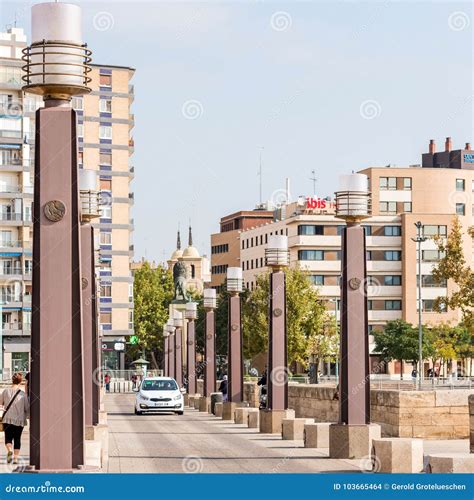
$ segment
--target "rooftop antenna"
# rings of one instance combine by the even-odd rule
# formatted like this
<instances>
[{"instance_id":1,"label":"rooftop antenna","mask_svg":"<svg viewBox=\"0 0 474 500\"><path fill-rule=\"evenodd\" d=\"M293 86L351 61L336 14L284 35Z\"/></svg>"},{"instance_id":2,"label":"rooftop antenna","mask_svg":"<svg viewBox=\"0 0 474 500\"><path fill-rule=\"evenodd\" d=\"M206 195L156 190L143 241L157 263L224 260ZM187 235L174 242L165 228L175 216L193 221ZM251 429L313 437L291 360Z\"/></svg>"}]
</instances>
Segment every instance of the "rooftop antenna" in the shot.
<instances>
[{"instance_id":1,"label":"rooftop antenna","mask_svg":"<svg viewBox=\"0 0 474 500\"><path fill-rule=\"evenodd\" d=\"M313 183L313 193L311 194L315 195L316 193L316 185L317 179L315 175L315 171L314 169L310 172L312 173L312 177L310 177L310 181L311 179Z\"/></svg>"},{"instance_id":2,"label":"rooftop antenna","mask_svg":"<svg viewBox=\"0 0 474 500\"><path fill-rule=\"evenodd\" d=\"M265 147L261 147L260 149L259 160L259 170L258 174L259 178L259 200L260 206L263 202L262 187L263 176L262 175L262 155L264 148Z\"/></svg>"}]
</instances>

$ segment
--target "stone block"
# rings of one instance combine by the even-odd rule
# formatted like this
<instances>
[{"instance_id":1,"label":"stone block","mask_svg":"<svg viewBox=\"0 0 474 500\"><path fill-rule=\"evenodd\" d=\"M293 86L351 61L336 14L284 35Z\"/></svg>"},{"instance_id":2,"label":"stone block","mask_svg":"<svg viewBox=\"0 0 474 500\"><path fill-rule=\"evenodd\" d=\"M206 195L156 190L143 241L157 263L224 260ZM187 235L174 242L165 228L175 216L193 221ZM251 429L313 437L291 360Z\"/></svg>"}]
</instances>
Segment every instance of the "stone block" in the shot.
<instances>
[{"instance_id":1,"label":"stone block","mask_svg":"<svg viewBox=\"0 0 474 500\"><path fill-rule=\"evenodd\" d=\"M186 392L183 396L184 406L189 406L189 394L187 393Z\"/></svg>"},{"instance_id":2,"label":"stone block","mask_svg":"<svg viewBox=\"0 0 474 500\"><path fill-rule=\"evenodd\" d=\"M223 405L222 419L225 420L233 420L234 418L235 409L237 408L237 403L231 402L224 402Z\"/></svg>"},{"instance_id":3,"label":"stone block","mask_svg":"<svg viewBox=\"0 0 474 500\"><path fill-rule=\"evenodd\" d=\"M249 407L236 407L234 413L234 423L237 424L247 424L248 420L248 414L252 411L258 411L258 409L257 408Z\"/></svg>"},{"instance_id":4,"label":"stone block","mask_svg":"<svg viewBox=\"0 0 474 500\"><path fill-rule=\"evenodd\" d=\"M400 408L426 407L427 408L434 407L436 398L435 397L435 391L395 391L398 393L399 405Z\"/></svg>"},{"instance_id":5,"label":"stone block","mask_svg":"<svg viewBox=\"0 0 474 500\"><path fill-rule=\"evenodd\" d=\"M314 422L314 420L305 418L287 418L282 420L282 440L304 440L304 434L305 424Z\"/></svg>"},{"instance_id":6,"label":"stone block","mask_svg":"<svg viewBox=\"0 0 474 500\"><path fill-rule=\"evenodd\" d=\"M103 411L99 411L99 424L107 425L107 412Z\"/></svg>"},{"instance_id":7,"label":"stone block","mask_svg":"<svg viewBox=\"0 0 474 500\"><path fill-rule=\"evenodd\" d=\"M283 410L275 410L262 409L260 412L260 419L259 428L261 433L276 434L280 434L282 430L282 423L283 419L295 418L295 411L291 409Z\"/></svg>"},{"instance_id":8,"label":"stone block","mask_svg":"<svg viewBox=\"0 0 474 500\"><path fill-rule=\"evenodd\" d=\"M436 400L436 406L462 406L466 407L468 404L469 396L473 394L474 390L464 389L457 389L453 390L442 390L434 391Z\"/></svg>"},{"instance_id":9,"label":"stone block","mask_svg":"<svg viewBox=\"0 0 474 500\"><path fill-rule=\"evenodd\" d=\"M260 410L257 408L253 408L248 414L247 418L248 428L259 428L259 422Z\"/></svg>"},{"instance_id":10,"label":"stone block","mask_svg":"<svg viewBox=\"0 0 474 500\"><path fill-rule=\"evenodd\" d=\"M107 471L109 458L109 436L108 425L99 424L94 426L85 426L85 439L93 441L100 441L101 445L101 466L104 471Z\"/></svg>"},{"instance_id":11,"label":"stone block","mask_svg":"<svg viewBox=\"0 0 474 500\"><path fill-rule=\"evenodd\" d=\"M97 440L84 440L84 445L85 467L101 468L102 464L101 457L102 453L102 449L101 442Z\"/></svg>"},{"instance_id":12,"label":"stone block","mask_svg":"<svg viewBox=\"0 0 474 500\"><path fill-rule=\"evenodd\" d=\"M216 404L215 402L215 413L214 413L216 417L222 418L223 410L223 404L225 404L221 402L217 402Z\"/></svg>"},{"instance_id":13,"label":"stone block","mask_svg":"<svg viewBox=\"0 0 474 500\"><path fill-rule=\"evenodd\" d=\"M436 453L428 456L426 471L428 473L465 473L474 474L474 454L470 453Z\"/></svg>"},{"instance_id":14,"label":"stone block","mask_svg":"<svg viewBox=\"0 0 474 500\"><path fill-rule=\"evenodd\" d=\"M412 434L414 438L435 439L450 439L454 438L455 434L454 427L450 425L439 426L433 425L428 426L413 426Z\"/></svg>"},{"instance_id":15,"label":"stone block","mask_svg":"<svg viewBox=\"0 0 474 500\"><path fill-rule=\"evenodd\" d=\"M211 403L210 408L212 414L215 414L215 404L219 402L223 403L223 394L220 392L212 392L210 396Z\"/></svg>"},{"instance_id":16,"label":"stone block","mask_svg":"<svg viewBox=\"0 0 474 500\"><path fill-rule=\"evenodd\" d=\"M194 409L200 410L199 409L199 407L201 395L199 394L195 394L193 399Z\"/></svg>"},{"instance_id":17,"label":"stone block","mask_svg":"<svg viewBox=\"0 0 474 500\"><path fill-rule=\"evenodd\" d=\"M331 424L329 430L329 452L330 458L353 459L358 459L368 457L371 451L373 439L379 439L381 436L381 429L379 424L357 425Z\"/></svg>"},{"instance_id":18,"label":"stone block","mask_svg":"<svg viewBox=\"0 0 474 500\"><path fill-rule=\"evenodd\" d=\"M372 462L374 465L374 472L385 473L419 473L423 471L423 441L420 439L396 438L384 438L380 439L373 439L372 444Z\"/></svg>"},{"instance_id":19,"label":"stone block","mask_svg":"<svg viewBox=\"0 0 474 500\"><path fill-rule=\"evenodd\" d=\"M205 412L210 413L211 400L210 397L202 396L201 395L199 402L199 411L201 412Z\"/></svg>"},{"instance_id":20,"label":"stone block","mask_svg":"<svg viewBox=\"0 0 474 500\"><path fill-rule=\"evenodd\" d=\"M305 448L329 448L329 428L332 423L323 423L306 423L304 426L303 436Z\"/></svg>"}]
</instances>

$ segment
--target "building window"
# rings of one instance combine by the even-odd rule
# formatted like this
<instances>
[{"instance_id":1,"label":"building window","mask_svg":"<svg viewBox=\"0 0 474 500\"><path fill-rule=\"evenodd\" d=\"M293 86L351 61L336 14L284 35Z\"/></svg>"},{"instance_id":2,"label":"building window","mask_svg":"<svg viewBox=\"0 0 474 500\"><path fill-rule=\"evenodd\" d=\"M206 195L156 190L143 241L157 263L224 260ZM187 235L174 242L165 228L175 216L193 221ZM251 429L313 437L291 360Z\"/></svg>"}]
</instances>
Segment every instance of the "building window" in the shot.
<instances>
[{"instance_id":1,"label":"building window","mask_svg":"<svg viewBox=\"0 0 474 500\"><path fill-rule=\"evenodd\" d=\"M456 179L456 191L465 191L465 180L463 179Z\"/></svg>"},{"instance_id":2,"label":"building window","mask_svg":"<svg viewBox=\"0 0 474 500\"><path fill-rule=\"evenodd\" d=\"M423 234L425 237L429 237L433 238L434 237L443 236L443 237L447 236L447 226L445 225L424 225L423 228Z\"/></svg>"},{"instance_id":3,"label":"building window","mask_svg":"<svg viewBox=\"0 0 474 500\"><path fill-rule=\"evenodd\" d=\"M401 301L399 300L385 300L385 310L401 310Z\"/></svg>"},{"instance_id":4,"label":"building window","mask_svg":"<svg viewBox=\"0 0 474 500\"><path fill-rule=\"evenodd\" d=\"M399 275L388 275L384 276L384 285L387 286L400 286L401 284L401 276Z\"/></svg>"},{"instance_id":5,"label":"building window","mask_svg":"<svg viewBox=\"0 0 474 500\"><path fill-rule=\"evenodd\" d=\"M444 252L442 252L438 250L422 250L422 260L425 262L435 262L439 260L444 257Z\"/></svg>"},{"instance_id":6,"label":"building window","mask_svg":"<svg viewBox=\"0 0 474 500\"><path fill-rule=\"evenodd\" d=\"M112 113L112 100L110 99L99 99L99 111L102 113Z\"/></svg>"},{"instance_id":7,"label":"building window","mask_svg":"<svg viewBox=\"0 0 474 500\"><path fill-rule=\"evenodd\" d=\"M100 323L103 324L111 324L112 320L112 313L110 312L100 312Z\"/></svg>"},{"instance_id":8,"label":"building window","mask_svg":"<svg viewBox=\"0 0 474 500\"><path fill-rule=\"evenodd\" d=\"M298 259L301 260L307 261L324 260L324 251L320 250L299 250L298 253Z\"/></svg>"},{"instance_id":9,"label":"building window","mask_svg":"<svg viewBox=\"0 0 474 500\"><path fill-rule=\"evenodd\" d=\"M368 308L369 311L373 310L373 302L372 300L368 300L367 302Z\"/></svg>"},{"instance_id":10,"label":"building window","mask_svg":"<svg viewBox=\"0 0 474 500\"><path fill-rule=\"evenodd\" d=\"M111 236L112 236L111 232L100 232L100 244L106 245L110 245L112 243L112 239Z\"/></svg>"},{"instance_id":11,"label":"building window","mask_svg":"<svg viewBox=\"0 0 474 500\"><path fill-rule=\"evenodd\" d=\"M456 214L459 215L465 215L465 204L463 203L456 203Z\"/></svg>"},{"instance_id":12,"label":"building window","mask_svg":"<svg viewBox=\"0 0 474 500\"><path fill-rule=\"evenodd\" d=\"M83 124L77 124L77 136L81 138L83 138L84 134L84 129Z\"/></svg>"},{"instance_id":13,"label":"building window","mask_svg":"<svg viewBox=\"0 0 474 500\"><path fill-rule=\"evenodd\" d=\"M112 288L111 284L101 284L100 289L100 296L106 298L110 298L112 295Z\"/></svg>"},{"instance_id":14,"label":"building window","mask_svg":"<svg viewBox=\"0 0 474 500\"><path fill-rule=\"evenodd\" d=\"M83 99L79 97L73 97L71 101L72 108L75 110L83 110Z\"/></svg>"},{"instance_id":15,"label":"building window","mask_svg":"<svg viewBox=\"0 0 474 500\"><path fill-rule=\"evenodd\" d=\"M99 127L99 138L102 139L106 139L111 140L112 138L112 128L111 126L107 126L103 125Z\"/></svg>"},{"instance_id":16,"label":"building window","mask_svg":"<svg viewBox=\"0 0 474 500\"><path fill-rule=\"evenodd\" d=\"M384 226L384 236L401 236L401 226Z\"/></svg>"},{"instance_id":17,"label":"building window","mask_svg":"<svg viewBox=\"0 0 474 500\"><path fill-rule=\"evenodd\" d=\"M386 261L400 261L401 259L401 251L395 250L384 251L384 256Z\"/></svg>"},{"instance_id":18,"label":"building window","mask_svg":"<svg viewBox=\"0 0 474 500\"><path fill-rule=\"evenodd\" d=\"M366 259L367 261L371 261L372 259L372 251L366 251Z\"/></svg>"},{"instance_id":19,"label":"building window","mask_svg":"<svg viewBox=\"0 0 474 500\"><path fill-rule=\"evenodd\" d=\"M411 190L412 188L412 178L410 177L404 177L403 180L403 189L406 190Z\"/></svg>"},{"instance_id":20,"label":"building window","mask_svg":"<svg viewBox=\"0 0 474 500\"><path fill-rule=\"evenodd\" d=\"M380 177L379 180L379 185L381 190L396 190L396 177Z\"/></svg>"},{"instance_id":21,"label":"building window","mask_svg":"<svg viewBox=\"0 0 474 500\"><path fill-rule=\"evenodd\" d=\"M372 226L370 226L366 225L368 226L363 226L365 230L365 235L367 236L371 236L372 234Z\"/></svg>"},{"instance_id":22,"label":"building window","mask_svg":"<svg viewBox=\"0 0 474 500\"><path fill-rule=\"evenodd\" d=\"M313 285L319 286L323 286L324 284L324 275L309 275L309 278Z\"/></svg>"},{"instance_id":23,"label":"building window","mask_svg":"<svg viewBox=\"0 0 474 500\"><path fill-rule=\"evenodd\" d=\"M102 204L100 208L101 213L100 217L106 219L111 219L112 217L112 207L104 204Z\"/></svg>"},{"instance_id":24,"label":"building window","mask_svg":"<svg viewBox=\"0 0 474 500\"><path fill-rule=\"evenodd\" d=\"M380 213L385 214L396 214L396 202L380 202L379 207L380 205Z\"/></svg>"},{"instance_id":25,"label":"building window","mask_svg":"<svg viewBox=\"0 0 474 500\"><path fill-rule=\"evenodd\" d=\"M446 288L447 286L447 280L444 279L439 282L435 281L433 275L422 275L422 287L431 288L435 287Z\"/></svg>"},{"instance_id":26,"label":"building window","mask_svg":"<svg viewBox=\"0 0 474 500\"><path fill-rule=\"evenodd\" d=\"M100 190L107 191L111 191L112 187L112 180L110 179L100 179Z\"/></svg>"},{"instance_id":27,"label":"building window","mask_svg":"<svg viewBox=\"0 0 474 500\"><path fill-rule=\"evenodd\" d=\"M412 202L403 202L403 211L406 213L411 213L412 211Z\"/></svg>"},{"instance_id":28,"label":"building window","mask_svg":"<svg viewBox=\"0 0 474 500\"><path fill-rule=\"evenodd\" d=\"M99 157L100 165L112 165L112 154L110 153L100 153L100 159Z\"/></svg>"},{"instance_id":29,"label":"building window","mask_svg":"<svg viewBox=\"0 0 474 500\"><path fill-rule=\"evenodd\" d=\"M100 74L99 77L99 85L102 87L111 87L112 85L112 76L110 75Z\"/></svg>"},{"instance_id":30,"label":"building window","mask_svg":"<svg viewBox=\"0 0 474 500\"><path fill-rule=\"evenodd\" d=\"M434 299L423 299L422 302L422 311L427 312L435 312L434 303L435 303ZM443 313L446 312L446 308L441 305L440 310L439 312Z\"/></svg>"},{"instance_id":31,"label":"building window","mask_svg":"<svg viewBox=\"0 0 474 500\"><path fill-rule=\"evenodd\" d=\"M323 235L324 233L324 226L320 225L298 225L298 235Z\"/></svg>"}]
</instances>

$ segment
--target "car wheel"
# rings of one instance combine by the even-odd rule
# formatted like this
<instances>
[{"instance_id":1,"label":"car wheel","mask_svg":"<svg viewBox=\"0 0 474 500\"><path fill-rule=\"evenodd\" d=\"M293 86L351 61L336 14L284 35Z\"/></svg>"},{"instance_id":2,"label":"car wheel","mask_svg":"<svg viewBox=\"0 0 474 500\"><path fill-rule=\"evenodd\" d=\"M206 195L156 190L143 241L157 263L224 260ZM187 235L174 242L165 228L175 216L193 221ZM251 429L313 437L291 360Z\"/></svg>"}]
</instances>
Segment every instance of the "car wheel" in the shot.
<instances>
[{"instance_id":1,"label":"car wheel","mask_svg":"<svg viewBox=\"0 0 474 500\"><path fill-rule=\"evenodd\" d=\"M179 411L175 413L178 415L183 415L184 413L184 411Z\"/></svg>"},{"instance_id":2,"label":"car wheel","mask_svg":"<svg viewBox=\"0 0 474 500\"><path fill-rule=\"evenodd\" d=\"M142 415L143 412L139 411L135 408L135 415Z\"/></svg>"}]
</instances>

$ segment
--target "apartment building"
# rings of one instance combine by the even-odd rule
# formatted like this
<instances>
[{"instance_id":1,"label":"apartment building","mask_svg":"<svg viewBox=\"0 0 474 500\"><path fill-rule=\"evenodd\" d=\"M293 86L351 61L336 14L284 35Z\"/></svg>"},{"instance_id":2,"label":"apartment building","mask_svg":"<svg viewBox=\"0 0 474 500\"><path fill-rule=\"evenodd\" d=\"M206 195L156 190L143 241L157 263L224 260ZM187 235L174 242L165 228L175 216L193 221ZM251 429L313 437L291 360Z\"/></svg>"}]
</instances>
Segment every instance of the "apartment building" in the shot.
<instances>
[{"instance_id":1,"label":"apartment building","mask_svg":"<svg viewBox=\"0 0 474 500\"><path fill-rule=\"evenodd\" d=\"M453 283L434 283L431 270L440 257L434 237L448 235L455 215L459 216L464 229L464 252L468 262L473 260L473 243L466 229L473 225L474 166L470 160L470 147L467 143L465 150L449 151L451 158L461 158L461 162L438 166L374 167L360 171L368 176L372 198L372 216L364 222L366 232L369 310L369 332L383 328L387 321L400 318L415 324L418 320L417 276L421 274L421 290L423 323L428 324L460 321L460 311L450 310L439 313L433 310L434 299L452 292ZM330 309L339 317L339 290L341 233L344 223L335 217L333 202L327 198L303 198L289 204L275 216L278 221L240 232L240 255L245 285L252 290L259 273L267 271L264 254L268 237L273 234L287 234L289 240L290 264L306 269L311 279ZM421 270L417 268L416 225L417 220L423 223L423 234L428 238L421 244L422 256ZM384 368L390 373L410 372L412 367L395 362ZM373 337L369 336L372 366L380 361L374 350ZM445 148L451 148L451 139L446 141Z\"/></svg>"},{"instance_id":2,"label":"apartment building","mask_svg":"<svg viewBox=\"0 0 474 500\"><path fill-rule=\"evenodd\" d=\"M266 210L263 206L251 211L242 211L236 212L221 218L220 223L220 232L211 235L211 280L210 287L218 289L224 284L228 267L240 267L240 232L273 221L273 211Z\"/></svg>"},{"instance_id":3,"label":"apartment building","mask_svg":"<svg viewBox=\"0 0 474 500\"><path fill-rule=\"evenodd\" d=\"M134 198L129 186L135 172L129 162L134 148L132 133L134 119L130 111L133 100L133 87L130 83L134 70L127 67L94 65L92 71L92 93L72 100L78 116L78 136L79 168L96 169L99 174L99 187L103 203L101 217L96 223L100 293L99 304L104 364L111 369L123 367L124 353L116 352L113 347L118 340L122 341L133 332L133 279L130 272L130 261L133 254L133 222L130 213ZM3 373L5 377L13 370L27 370L29 365L31 322L32 227L32 212L34 169L34 146L35 112L43 103L40 97L22 93L22 50L28 43L22 28L12 28L0 35L0 299L2 310Z\"/></svg>"}]
</instances>

